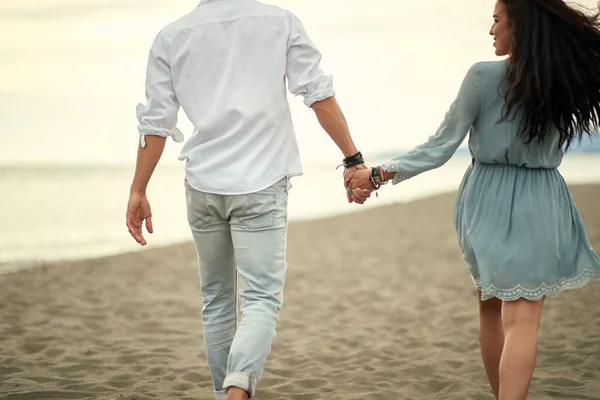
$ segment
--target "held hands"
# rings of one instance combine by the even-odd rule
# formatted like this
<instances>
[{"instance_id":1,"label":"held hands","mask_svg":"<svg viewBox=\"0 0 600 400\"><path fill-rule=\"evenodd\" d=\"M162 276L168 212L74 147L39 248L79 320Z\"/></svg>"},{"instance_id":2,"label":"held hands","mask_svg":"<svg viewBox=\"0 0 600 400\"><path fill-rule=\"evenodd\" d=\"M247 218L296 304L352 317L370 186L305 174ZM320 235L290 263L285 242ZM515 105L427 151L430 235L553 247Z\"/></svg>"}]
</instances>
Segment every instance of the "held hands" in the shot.
<instances>
[{"instance_id":1,"label":"held hands","mask_svg":"<svg viewBox=\"0 0 600 400\"><path fill-rule=\"evenodd\" d=\"M353 180L357 175L367 173L367 181L370 174L370 170L363 164L355 166L346 168L344 172L344 185L346 189L346 193L349 204L350 203L354 202L358 204L363 204L370 196L372 189L362 189L364 188L370 188L370 184L362 186L356 185Z\"/></svg>"},{"instance_id":2,"label":"held hands","mask_svg":"<svg viewBox=\"0 0 600 400\"><path fill-rule=\"evenodd\" d=\"M358 204L362 204L369 198L371 193L374 189L369 180L371 171L366 167L361 151L351 156L344 158L343 163L344 169L344 184L348 201L350 203L354 202ZM362 183L364 179L357 179L363 176L367 176L366 184Z\"/></svg>"},{"instance_id":3,"label":"held hands","mask_svg":"<svg viewBox=\"0 0 600 400\"><path fill-rule=\"evenodd\" d=\"M362 205L370 196L372 192L377 190L383 185L387 183L386 177L391 180L390 174L385 172L381 165L373 168L366 168L361 151L354 155L347 157L342 161L345 168L344 175L344 185L346 189L347 198L350 203L354 202Z\"/></svg>"},{"instance_id":4,"label":"held hands","mask_svg":"<svg viewBox=\"0 0 600 400\"><path fill-rule=\"evenodd\" d=\"M136 192L131 192L127 207L126 216L126 224L131 235L140 245L145 246L147 243L142 232L142 227L144 220L148 233L153 233L152 216L150 205L145 194Z\"/></svg>"},{"instance_id":5,"label":"held hands","mask_svg":"<svg viewBox=\"0 0 600 400\"><path fill-rule=\"evenodd\" d=\"M352 188L352 191L357 194L357 200L353 201L359 204L363 204L372 192L376 190L373 186L371 182L371 170L365 167L366 168L359 169L349 173L347 177L345 175L345 180L347 188Z\"/></svg>"}]
</instances>

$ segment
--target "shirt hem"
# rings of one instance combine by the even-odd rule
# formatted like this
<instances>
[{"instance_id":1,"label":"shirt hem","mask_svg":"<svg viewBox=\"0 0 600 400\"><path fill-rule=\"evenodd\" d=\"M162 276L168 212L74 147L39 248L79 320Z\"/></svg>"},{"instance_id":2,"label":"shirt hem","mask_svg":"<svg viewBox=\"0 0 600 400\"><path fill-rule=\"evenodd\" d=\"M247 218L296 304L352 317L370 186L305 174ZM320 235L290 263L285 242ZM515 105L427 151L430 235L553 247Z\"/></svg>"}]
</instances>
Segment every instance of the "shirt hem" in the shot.
<instances>
[{"instance_id":1,"label":"shirt hem","mask_svg":"<svg viewBox=\"0 0 600 400\"><path fill-rule=\"evenodd\" d=\"M230 192L216 191L213 189L204 189L197 185L192 184L188 178L186 173L186 182L192 189L200 192L218 195L229 196L240 195L244 195L258 192L272 186L276 183L285 178L290 178L303 175L303 171L293 171L284 174L273 181L265 185L261 185L256 189L241 191Z\"/></svg>"}]
</instances>

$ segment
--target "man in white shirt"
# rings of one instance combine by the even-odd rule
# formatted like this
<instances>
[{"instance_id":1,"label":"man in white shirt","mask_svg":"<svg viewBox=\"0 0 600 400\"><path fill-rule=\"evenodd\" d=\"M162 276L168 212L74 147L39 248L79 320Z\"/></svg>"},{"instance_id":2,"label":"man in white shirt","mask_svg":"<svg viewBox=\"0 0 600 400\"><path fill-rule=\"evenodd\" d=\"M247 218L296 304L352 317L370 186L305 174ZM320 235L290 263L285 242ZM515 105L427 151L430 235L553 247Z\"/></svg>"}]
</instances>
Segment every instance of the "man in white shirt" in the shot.
<instances>
[{"instance_id":1,"label":"man in white shirt","mask_svg":"<svg viewBox=\"0 0 600 400\"><path fill-rule=\"evenodd\" d=\"M135 175L131 188L127 212L127 226L132 236L142 245L147 244L141 230L144 220L148 231L152 233L151 211L146 195L146 187L164 148L166 136L180 143L184 136L175 126L180 105L196 129L184 145L179 158L186 161L186 191L189 223L197 249L203 301L202 319L207 358L217 399L237 400L252 397L271 348L282 299L286 268L287 196L290 188L289 179L302 173L299 154L286 95L286 82L291 93L304 96L304 103L315 111L318 120L348 160L360 161L346 170L346 176L363 167L354 144L342 113L334 97L331 77L324 75L319 66L321 55L307 35L300 21L288 11L252 0L203 0L196 9L161 30L151 47L146 78L146 105L138 105L137 113L141 137ZM367 192L349 190L348 200L363 203L368 196ZM238 325L236 298L239 275L242 318Z\"/></svg>"}]
</instances>

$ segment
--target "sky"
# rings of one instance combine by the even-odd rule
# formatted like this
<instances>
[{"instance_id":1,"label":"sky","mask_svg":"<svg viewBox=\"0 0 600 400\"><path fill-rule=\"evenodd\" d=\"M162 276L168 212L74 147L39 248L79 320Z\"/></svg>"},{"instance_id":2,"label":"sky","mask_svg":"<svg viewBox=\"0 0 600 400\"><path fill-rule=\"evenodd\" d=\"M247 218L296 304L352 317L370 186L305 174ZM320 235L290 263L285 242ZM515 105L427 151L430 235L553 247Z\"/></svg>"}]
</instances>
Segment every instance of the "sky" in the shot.
<instances>
[{"instance_id":1,"label":"sky","mask_svg":"<svg viewBox=\"0 0 600 400\"><path fill-rule=\"evenodd\" d=\"M0 5L0 23L3 27L0 44L0 164L104 164L127 165L134 163L138 137L136 128L135 105L144 101L144 84L147 55L154 36L165 25L197 6L196 0L1 0ZM393 0L268 0L264 2L288 9L298 16L323 55L322 69L333 76L338 100L346 116L357 145L365 154L415 146L435 132L470 65L478 61L496 59L488 32L492 21L493 0L439 0L417 1ZM303 106L300 98L289 97L302 157L306 161L338 162L341 154L319 126L312 111ZM170 142L163 157L163 163L174 164L182 145ZM194 129L181 113L179 127L188 137ZM595 1L585 0L583 4L591 6Z\"/></svg>"}]
</instances>

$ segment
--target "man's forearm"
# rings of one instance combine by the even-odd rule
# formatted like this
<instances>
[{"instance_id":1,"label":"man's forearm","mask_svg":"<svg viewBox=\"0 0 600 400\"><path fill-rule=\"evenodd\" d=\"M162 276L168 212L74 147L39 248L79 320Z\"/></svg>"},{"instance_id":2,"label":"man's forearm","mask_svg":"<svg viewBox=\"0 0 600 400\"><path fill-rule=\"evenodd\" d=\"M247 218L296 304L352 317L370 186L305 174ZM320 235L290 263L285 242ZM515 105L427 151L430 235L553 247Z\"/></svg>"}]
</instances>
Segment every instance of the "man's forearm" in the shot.
<instances>
[{"instance_id":1,"label":"man's forearm","mask_svg":"<svg viewBox=\"0 0 600 400\"><path fill-rule=\"evenodd\" d=\"M166 138L163 137L147 135L145 138L146 146L142 147L140 143L138 150L136 166L134 178L130 190L132 192L145 193L147 186L155 168L159 161L165 146Z\"/></svg>"},{"instance_id":2,"label":"man's forearm","mask_svg":"<svg viewBox=\"0 0 600 400\"><path fill-rule=\"evenodd\" d=\"M345 158L357 153L358 151L350 135L348 126L345 118L335 98L333 97L328 98L328 99L314 103L312 107L322 128L326 131L331 138L342 152Z\"/></svg>"}]
</instances>

